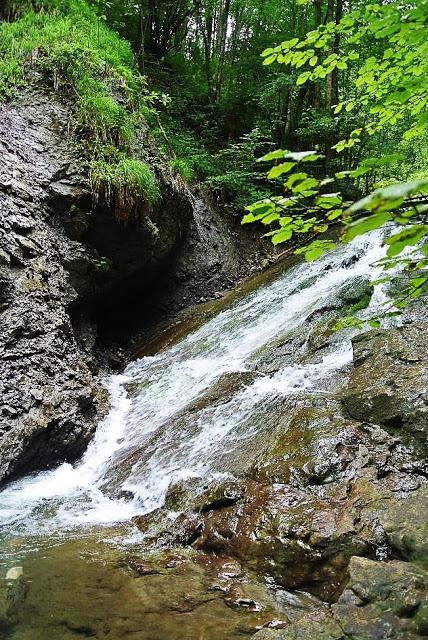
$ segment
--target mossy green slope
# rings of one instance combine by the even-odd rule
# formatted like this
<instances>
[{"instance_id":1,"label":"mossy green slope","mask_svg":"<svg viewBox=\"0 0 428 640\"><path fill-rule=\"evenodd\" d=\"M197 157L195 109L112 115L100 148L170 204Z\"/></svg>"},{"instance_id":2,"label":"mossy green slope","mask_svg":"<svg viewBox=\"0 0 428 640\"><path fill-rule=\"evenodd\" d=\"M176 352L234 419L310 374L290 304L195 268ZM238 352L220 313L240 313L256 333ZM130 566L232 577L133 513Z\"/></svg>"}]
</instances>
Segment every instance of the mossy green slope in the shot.
<instances>
[{"instance_id":1,"label":"mossy green slope","mask_svg":"<svg viewBox=\"0 0 428 640\"><path fill-rule=\"evenodd\" d=\"M120 218L124 220L132 210L147 211L159 198L159 191L153 171L147 163L133 157L132 148L137 132L144 124L141 109L146 91L144 79L136 68L132 51L128 43L108 28L84 0L47 0L24 12L15 22L0 23L0 100L6 100L14 96L21 86L26 83L29 68L37 68L54 88L72 100L75 112L73 137L81 146L87 165L88 174L95 196L106 196Z\"/></svg>"}]
</instances>

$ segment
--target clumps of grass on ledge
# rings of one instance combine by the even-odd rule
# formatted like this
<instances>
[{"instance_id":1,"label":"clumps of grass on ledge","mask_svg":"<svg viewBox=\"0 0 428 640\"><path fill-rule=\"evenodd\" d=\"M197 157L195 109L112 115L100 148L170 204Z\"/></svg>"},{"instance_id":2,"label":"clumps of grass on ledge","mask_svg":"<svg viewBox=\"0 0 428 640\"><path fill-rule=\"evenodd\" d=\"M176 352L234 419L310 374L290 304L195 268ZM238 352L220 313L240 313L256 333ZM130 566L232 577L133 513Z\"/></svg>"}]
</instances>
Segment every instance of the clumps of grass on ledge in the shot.
<instances>
[{"instance_id":1,"label":"clumps of grass on ledge","mask_svg":"<svg viewBox=\"0 0 428 640\"><path fill-rule=\"evenodd\" d=\"M116 218L120 221L126 221L131 213L135 215L148 211L160 200L160 192L153 171L147 163L120 154L115 160L109 160L99 159L92 162L90 168L90 178L94 194L114 207Z\"/></svg>"},{"instance_id":2,"label":"clumps of grass on ledge","mask_svg":"<svg viewBox=\"0 0 428 640\"><path fill-rule=\"evenodd\" d=\"M105 144L109 143L121 148L126 148L130 146L135 136L135 114L127 112L125 108L109 96L92 94L94 95L83 94L79 99L77 107L77 121L92 142Z\"/></svg>"},{"instance_id":3,"label":"clumps of grass on ledge","mask_svg":"<svg viewBox=\"0 0 428 640\"><path fill-rule=\"evenodd\" d=\"M33 0L34 9L28 10L14 22L0 22L0 101L12 97L18 88L25 83L28 70L35 67L55 89L67 96L74 103L75 121L72 135L81 146L89 168L90 180L95 198L99 202L104 194L107 201L116 203L115 209L121 220L126 220L126 205L135 211L137 200L146 203L141 211L147 212L156 201L159 193L154 175L148 165L132 158L132 147L138 127L144 124L141 108L147 91L145 81L136 68L130 45L109 29L84 0Z\"/></svg>"},{"instance_id":4,"label":"clumps of grass on ledge","mask_svg":"<svg viewBox=\"0 0 428 640\"><path fill-rule=\"evenodd\" d=\"M185 159L178 158L174 158L171 162L172 169L178 173L184 181L189 182L193 182L195 178L195 174L189 162Z\"/></svg>"}]
</instances>

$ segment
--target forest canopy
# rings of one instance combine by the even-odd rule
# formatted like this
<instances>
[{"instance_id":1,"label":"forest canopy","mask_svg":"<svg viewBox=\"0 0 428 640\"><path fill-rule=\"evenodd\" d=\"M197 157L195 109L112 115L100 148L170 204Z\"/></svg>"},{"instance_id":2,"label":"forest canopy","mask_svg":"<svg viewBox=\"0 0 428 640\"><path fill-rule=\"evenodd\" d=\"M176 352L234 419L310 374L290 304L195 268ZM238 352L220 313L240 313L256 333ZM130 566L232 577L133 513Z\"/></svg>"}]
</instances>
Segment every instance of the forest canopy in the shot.
<instances>
[{"instance_id":1,"label":"forest canopy","mask_svg":"<svg viewBox=\"0 0 428 640\"><path fill-rule=\"evenodd\" d=\"M428 256L422 241L427 236L428 146L428 45L427 36L428 0L347 3L342 0L75 0L8 0L1 9L3 58L0 64L0 92L7 96L19 80L30 56L44 70L51 69L54 84L60 87L62 80L72 83L77 96L77 116L90 156L89 172L95 188L108 197L116 189L122 194L118 213L144 195L148 207L158 199L158 189L148 163L136 164L130 154L137 130L146 126L176 173L185 181L200 185L232 216L243 217L243 223L260 222L275 245L286 242L312 260L336 244L324 235L331 225L342 224L344 241L393 221L398 229L387 241L386 268L402 266L409 276L409 296L418 296L425 287Z\"/></svg>"}]
</instances>

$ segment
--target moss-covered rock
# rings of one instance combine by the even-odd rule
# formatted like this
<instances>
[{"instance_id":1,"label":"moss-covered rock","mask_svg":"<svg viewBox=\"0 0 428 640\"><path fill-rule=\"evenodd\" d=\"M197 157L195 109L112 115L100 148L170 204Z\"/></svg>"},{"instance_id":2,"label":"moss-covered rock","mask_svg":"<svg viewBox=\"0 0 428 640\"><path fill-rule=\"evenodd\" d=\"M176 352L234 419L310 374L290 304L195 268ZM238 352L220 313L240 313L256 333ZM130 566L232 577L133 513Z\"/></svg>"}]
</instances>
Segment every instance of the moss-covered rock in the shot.
<instances>
[{"instance_id":1,"label":"moss-covered rock","mask_svg":"<svg viewBox=\"0 0 428 640\"><path fill-rule=\"evenodd\" d=\"M265 629L255 634L254 640L344 640L346 636L338 623L327 609L321 609L311 612L295 621L287 628L281 630Z\"/></svg>"},{"instance_id":2,"label":"moss-covered rock","mask_svg":"<svg viewBox=\"0 0 428 640\"><path fill-rule=\"evenodd\" d=\"M254 636L258 640L383 640L387 638L393 640L415 640L425 637L427 626L427 613L428 599L427 594L428 574L413 564L396 561L383 563L360 557L352 557L349 566L349 580L345 590L337 603L330 608L319 607L312 611L305 612L282 630L264 629Z\"/></svg>"},{"instance_id":3,"label":"moss-covered rock","mask_svg":"<svg viewBox=\"0 0 428 640\"><path fill-rule=\"evenodd\" d=\"M351 560L349 569L350 579L346 589L337 604L332 607L333 614L348 638L393 638L399 640L410 640L424 635L424 614L428 601L427 592L428 574L414 565L397 561L385 563L374 562L368 559L355 557Z\"/></svg>"},{"instance_id":4,"label":"moss-covered rock","mask_svg":"<svg viewBox=\"0 0 428 640\"><path fill-rule=\"evenodd\" d=\"M384 530L387 542L392 549L395 555L405 560L417 561L428 566L428 486L423 484L409 494L400 497L400 492L393 492L386 496L379 494L363 508L363 517L369 520L377 520Z\"/></svg>"}]
</instances>

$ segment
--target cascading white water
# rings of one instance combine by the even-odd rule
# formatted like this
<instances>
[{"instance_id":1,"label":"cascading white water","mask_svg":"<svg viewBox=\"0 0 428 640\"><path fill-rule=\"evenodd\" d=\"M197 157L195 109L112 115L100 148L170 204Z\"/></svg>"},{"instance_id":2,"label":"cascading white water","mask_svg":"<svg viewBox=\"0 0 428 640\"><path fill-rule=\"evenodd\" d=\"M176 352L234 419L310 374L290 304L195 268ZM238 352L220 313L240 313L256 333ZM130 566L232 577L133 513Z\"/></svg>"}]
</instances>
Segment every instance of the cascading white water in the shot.
<instances>
[{"instance_id":1,"label":"cascading white water","mask_svg":"<svg viewBox=\"0 0 428 640\"><path fill-rule=\"evenodd\" d=\"M310 390L313 394L325 388L325 380L348 364L352 358L349 330L338 334L333 347L320 362L307 364L289 364L270 376L255 376L254 380L223 401L186 414L186 409L222 378L223 374L254 371L265 348L299 327L311 314L336 298L342 288L357 277L377 278L379 270L372 265L383 256L382 234L375 232L337 250L310 264L303 264L285 272L275 281L246 296L173 346L152 357L145 357L129 365L123 374L112 376L107 382L111 400L111 412L101 423L92 442L82 460L74 465L64 464L55 470L31 475L12 484L0 494L0 524L9 532L50 532L90 524L111 523L128 520L134 515L148 512L162 505L171 482L196 477L213 478L230 474L231 470L223 465L224 456L269 426L269 404L273 398ZM372 309L383 302L382 288L377 286L371 304ZM121 491L133 495L134 499L116 497ZM128 394L129 384L138 388L138 393Z\"/></svg>"}]
</instances>

